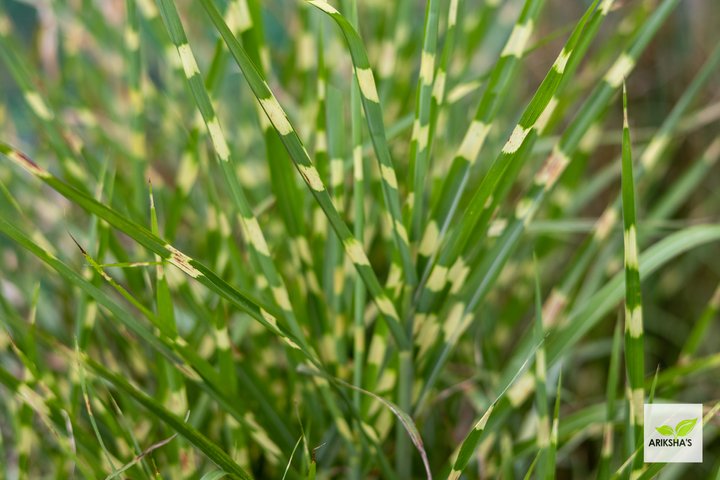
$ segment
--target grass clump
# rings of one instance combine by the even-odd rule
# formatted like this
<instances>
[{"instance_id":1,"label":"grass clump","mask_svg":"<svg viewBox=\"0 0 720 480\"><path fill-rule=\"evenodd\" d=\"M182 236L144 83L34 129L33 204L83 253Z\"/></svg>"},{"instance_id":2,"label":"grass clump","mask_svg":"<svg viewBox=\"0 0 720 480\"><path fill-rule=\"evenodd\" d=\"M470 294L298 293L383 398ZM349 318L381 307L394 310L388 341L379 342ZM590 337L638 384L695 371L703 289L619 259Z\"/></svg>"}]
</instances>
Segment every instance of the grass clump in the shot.
<instances>
[{"instance_id":1,"label":"grass clump","mask_svg":"<svg viewBox=\"0 0 720 480\"><path fill-rule=\"evenodd\" d=\"M720 45L707 19L720 9L672 0L633 2L598 0L570 6L552 0L383 2L157 0L25 2L0 2L0 317L0 450L3 478L602 478L650 478L664 471L664 464L643 464L643 403L665 401L705 403L705 464L680 464L663 472L700 478L717 475L718 356L710 343L718 310L717 135L717 84ZM678 41L689 28L699 40Z\"/></svg>"}]
</instances>

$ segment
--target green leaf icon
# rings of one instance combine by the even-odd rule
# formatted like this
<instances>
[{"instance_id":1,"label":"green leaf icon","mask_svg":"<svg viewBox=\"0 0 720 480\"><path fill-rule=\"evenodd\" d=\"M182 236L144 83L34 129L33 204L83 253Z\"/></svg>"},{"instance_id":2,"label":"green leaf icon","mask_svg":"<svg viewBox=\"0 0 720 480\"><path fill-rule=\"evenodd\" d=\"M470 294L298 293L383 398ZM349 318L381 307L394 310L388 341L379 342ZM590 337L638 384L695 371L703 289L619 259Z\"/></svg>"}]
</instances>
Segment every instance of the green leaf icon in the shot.
<instances>
[{"instance_id":1,"label":"green leaf icon","mask_svg":"<svg viewBox=\"0 0 720 480\"><path fill-rule=\"evenodd\" d=\"M678 437L684 437L688 435L693 429L697 422L697 418L692 418L694 419L689 419L683 420L678 423L675 428L675 435Z\"/></svg>"},{"instance_id":2,"label":"green leaf icon","mask_svg":"<svg viewBox=\"0 0 720 480\"><path fill-rule=\"evenodd\" d=\"M664 425L660 427L656 427L656 429L661 435L666 436L672 436L674 435L674 431L672 427L668 425Z\"/></svg>"}]
</instances>

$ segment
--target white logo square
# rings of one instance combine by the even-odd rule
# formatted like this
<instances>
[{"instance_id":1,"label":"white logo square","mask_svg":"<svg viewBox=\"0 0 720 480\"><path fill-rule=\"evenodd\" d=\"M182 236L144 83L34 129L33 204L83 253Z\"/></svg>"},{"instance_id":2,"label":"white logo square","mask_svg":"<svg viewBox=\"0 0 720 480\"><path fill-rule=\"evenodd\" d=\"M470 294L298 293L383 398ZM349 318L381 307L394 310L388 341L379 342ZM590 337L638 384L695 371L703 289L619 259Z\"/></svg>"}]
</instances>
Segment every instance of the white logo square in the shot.
<instances>
[{"instance_id":1,"label":"white logo square","mask_svg":"<svg viewBox=\"0 0 720 480\"><path fill-rule=\"evenodd\" d=\"M702 404L644 404L644 463L702 463L702 413L703 415Z\"/></svg>"}]
</instances>

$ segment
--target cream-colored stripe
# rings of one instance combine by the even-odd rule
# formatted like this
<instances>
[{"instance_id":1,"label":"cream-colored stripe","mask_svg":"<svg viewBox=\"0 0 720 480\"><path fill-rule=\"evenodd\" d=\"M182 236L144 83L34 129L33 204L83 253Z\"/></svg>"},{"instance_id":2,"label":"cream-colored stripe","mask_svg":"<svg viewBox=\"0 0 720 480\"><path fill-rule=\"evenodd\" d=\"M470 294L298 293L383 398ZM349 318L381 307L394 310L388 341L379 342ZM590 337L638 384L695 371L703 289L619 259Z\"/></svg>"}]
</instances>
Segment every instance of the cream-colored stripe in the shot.
<instances>
[{"instance_id":1,"label":"cream-colored stripe","mask_svg":"<svg viewBox=\"0 0 720 480\"><path fill-rule=\"evenodd\" d=\"M516 25L513 29L509 38L500 56L511 56L522 57L527 43L533 31L533 22L531 20L521 25Z\"/></svg>"},{"instance_id":2,"label":"cream-colored stripe","mask_svg":"<svg viewBox=\"0 0 720 480\"><path fill-rule=\"evenodd\" d=\"M635 65L635 60L626 53L623 52L606 74L604 78L609 85L615 88L619 87Z\"/></svg>"},{"instance_id":3,"label":"cream-colored stripe","mask_svg":"<svg viewBox=\"0 0 720 480\"><path fill-rule=\"evenodd\" d=\"M308 166L298 164L298 168L301 174L313 190L320 192L324 190L324 186L320 178L318 171L312 165Z\"/></svg>"},{"instance_id":4,"label":"cream-colored stripe","mask_svg":"<svg viewBox=\"0 0 720 480\"><path fill-rule=\"evenodd\" d=\"M502 152L508 154L514 153L519 149L528 133L530 132L530 129L526 129L519 125L516 125L510 137L506 143L503 147Z\"/></svg>"},{"instance_id":5,"label":"cream-colored stripe","mask_svg":"<svg viewBox=\"0 0 720 480\"><path fill-rule=\"evenodd\" d=\"M370 68L356 68L355 71L360 89L363 95L369 100L376 103L379 103L379 99L374 80L372 72Z\"/></svg>"},{"instance_id":6,"label":"cream-colored stripe","mask_svg":"<svg viewBox=\"0 0 720 480\"><path fill-rule=\"evenodd\" d=\"M286 135L292 132L292 127L287 118L282 108L274 96L260 100L261 105L271 123L276 129L280 135Z\"/></svg>"},{"instance_id":7,"label":"cream-colored stripe","mask_svg":"<svg viewBox=\"0 0 720 480\"><path fill-rule=\"evenodd\" d=\"M625 265L630 268L638 269L639 265L637 246L637 241L636 230L634 225L632 225L629 230L625 231L624 235L625 253Z\"/></svg>"},{"instance_id":8,"label":"cream-colored stripe","mask_svg":"<svg viewBox=\"0 0 720 480\"><path fill-rule=\"evenodd\" d=\"M196 62L195 58L189 45L186 43L177 47L180 58L181 63L186 76L188 79L199 73L199 69Z\"/></svg>"},{"instance_id":9,"label":"cream-colored stripe","mask_svg":"<svg viewBox=\"0 0 720 480\"><path fill-rule=\"evenodd\" d=\"M474 163L483 144L490 130L490 126L478 120L473 120L470 125L466 133L458 150L458 155L471 163Z\"/></svg>"}]
</instances>

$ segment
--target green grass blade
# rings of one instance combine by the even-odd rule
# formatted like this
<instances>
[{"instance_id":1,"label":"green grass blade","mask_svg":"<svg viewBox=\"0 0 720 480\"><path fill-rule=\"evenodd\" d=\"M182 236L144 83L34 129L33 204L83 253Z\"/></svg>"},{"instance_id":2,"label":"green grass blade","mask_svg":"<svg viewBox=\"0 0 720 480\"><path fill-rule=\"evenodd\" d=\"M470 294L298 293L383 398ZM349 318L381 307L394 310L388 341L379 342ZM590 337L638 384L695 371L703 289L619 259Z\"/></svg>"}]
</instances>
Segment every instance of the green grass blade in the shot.
<instances>
[{"instance_id":1,"label":"green grass blade","mask_svg":"<svg viewBox=\"0 0 720 480\"><path fill-rule=\"evenodd\" d=\"M621 325L619 321L616 325L614 332L608 372L607 385L606 418L603 427L603 440L601 452L602 456L598 470L597 478L600 480L605 480L609 478L611 470L611 464L614 448L614 420L616 412L615 403L620 367L620 359L622 336Z\"/></svg>"},{"instance_id":2,"label":"green grass blade","mask_svg":"<svg viewBox=\"0 0 720 480\"><path fill-rule=\"evenodd\" d=\"M342 243L345 251L363 280L387 323L397 343L404 347L407 343L406 336L399 322L399 317L393 303L383 291L381 286L360 243L352 234L337 212L327 191L296 132L292 127L285 113L266 83L256 69L242 47L233 36L215 6L208 0L200 0L203 6L226 43L231 53L242 70L249 85L273 125L280 135L282 141L301 175L324 212Z\"/></svg>"},{"instance_id":3,"label":"green grass blade","mask_svg":"<svg viewBox=\"0 0 720 480\"><path fill-rule=\"evenodd\" d=\"M388 147L382 109L371 67L360 37L350 23L335 9L326 2L321 0L307 0L310 4L322 11L333 19L339 27L345 38L352 57L353 65L353 74L361 93L361 98L370 134L378 161L381 174L383 194L393 230L394 240L402 259L403 270L406 282L410 285L414 285L416 281L415 271L410 254L408 234L402 222L397 177L395 168Z\"/></svg>"},{"instance_id":4,"label":"green grass blade","mask_svg":"<svg viewBox=\"0 0 720 480\"><path fill-rule=\"evenodd\" d=\"M149 396L135 388L123 377L111 371L92 359L83 355L83 362L99 376L130 396L145 408L163 421L193 444L217 465L229 474L231 478L252 479L250 475L238 465L221 449L201 433L186 424L182 418L168 411Z\"/></svg>"},{"instance_id":5,"label":"green grass blade","mask_svg":"<svg viewBox=\"0 0 720 480\"><path fill-rule=\"evenodd\" d=\"M300 349L298 342L303 341L293 339L291 334L284 334L277 325L276 316L270 314L274 309L270 307L264 308L249 296L232 287L204 265L181 252L146 229L59 179L38 165L24 154L5 144L0 143L0 152L20 167L44 182L59 193L91 213L106 221L163 259L168 261L187 275L201 283L247 313L267 328L284 338L290 347ZM309 358L314 358L310 352L306 352Z\"/></svg>"},{"instance_id":6,"label":"green grass blade","mask_svg":"<svg viewBox=\"0 0 720 480\"><path fill-rule=\"evenodd\" d=\"M627 95L623 85L623 132L622 155L622 199L624 234L625 296L625 356L629 387L629 413L630 425L633 431L631 444L637 448L643 446L644 386L644 345L643 310L638 253L638 235L635 192L630 133L628 120ZM641 467L642 463L634 463L633 470ZM642 458L640 453L637 458Z\"/></svg>"}]
</instances>

